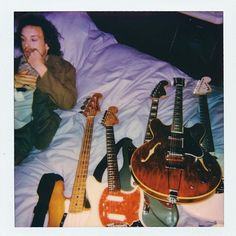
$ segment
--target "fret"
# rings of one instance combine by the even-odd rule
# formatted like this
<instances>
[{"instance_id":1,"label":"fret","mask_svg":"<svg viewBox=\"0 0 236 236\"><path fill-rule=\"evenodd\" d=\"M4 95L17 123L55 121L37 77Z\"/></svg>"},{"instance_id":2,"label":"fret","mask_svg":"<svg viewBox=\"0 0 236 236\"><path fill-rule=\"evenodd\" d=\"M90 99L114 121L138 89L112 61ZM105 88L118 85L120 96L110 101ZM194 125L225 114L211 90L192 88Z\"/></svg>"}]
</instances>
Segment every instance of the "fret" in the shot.
<instances>
[{"instance_id":1,"label":"fret","mask_svg":"<svg viewBox=\"0 0 236 236\"><path fill-rule=\"evenodd\" d=\"M84 207L84 202L86 187L86 182L88 171L89 160L91 144L93 129L94 117L92 116L87 117L87 118L84 135L79 159L76 172L76 177L74 181L71 199L69 209L70 212L79 212L83 211Z\"/></svg>"},{"instance_id":2,"label":"fret","mask_svg":"<svg viewBox=\"0 0 236 236\"><path fill-rule=\"evenodd\" d=\"M114 147L115 143L114 132L113 126L106 126L106 134L107 152L107 164L108 182L108 187L109 191L121 190L120 189L120 184L118 170L117 157L115 153Z\"/></svg>"},{"instance_id":3,"label":"fret","mask_svg":"<svg viewBox=\"0 0 236 236\"><path fill-rule=\"evenodd\" d=\"M117 124L119 121L117 117L115 115L118 111L117 107L113 106L111 106L105 113L103 118L102 123L106 129L106 135L107 161L108 186L108 190L111 194L115 191L119 191L121 187L120 184L118 168L117 157L115 150L115 142L113 125Z\"/></svg>"},{"instance_id":4,"label":"fret","mask_svg":"<svg viewBox=\"0 0 236 236\"><path fill-rule=\"evenodd\" d=\"M174 110L172 126L171 132L183 133L183 110L183 86L180 84L176 84L176 88L175 101Z\"/></svg>"},{"instance_id":5,"label":"fret","mask_svg":"<svg viewBox=\"0 0 236 236\"><path fill-rule=\"evenodd\" d=\"M183 89L184 79L179 78L175 78L176 91L175 96L175 100L173 116L173 120L171 128L171 134L168 138L169 142L169 157L168 161L170 161L173 156L182 156L183 152L184 144L184 140L183 136L184 132L183 121Z\"/></svg>"}]
</instances>

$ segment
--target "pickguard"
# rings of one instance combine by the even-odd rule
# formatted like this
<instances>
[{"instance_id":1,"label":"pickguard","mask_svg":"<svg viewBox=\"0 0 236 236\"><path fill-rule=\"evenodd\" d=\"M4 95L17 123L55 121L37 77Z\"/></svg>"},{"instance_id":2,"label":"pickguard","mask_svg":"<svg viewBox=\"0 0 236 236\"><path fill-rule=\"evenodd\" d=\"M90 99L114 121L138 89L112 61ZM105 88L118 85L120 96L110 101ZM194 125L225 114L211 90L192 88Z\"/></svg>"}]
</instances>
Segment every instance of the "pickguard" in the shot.
<instances>
[{"instance_id":1,"label":"pickguard","mask_svg":"<svg viewBox=\"0 0 236 236\"><path fill-rule=\"evenodd\" d=\"M142 191L139 190L139 188L135 188L134 190L130 192L118 191L109 191L107 187L103 192L99 205L99 211L100 219L103 225L106 226L114 226L125 225L130 226L135 222L141 219L140 216L142 212L142 202L143 196Z\"/></svg>"}]
</instances>

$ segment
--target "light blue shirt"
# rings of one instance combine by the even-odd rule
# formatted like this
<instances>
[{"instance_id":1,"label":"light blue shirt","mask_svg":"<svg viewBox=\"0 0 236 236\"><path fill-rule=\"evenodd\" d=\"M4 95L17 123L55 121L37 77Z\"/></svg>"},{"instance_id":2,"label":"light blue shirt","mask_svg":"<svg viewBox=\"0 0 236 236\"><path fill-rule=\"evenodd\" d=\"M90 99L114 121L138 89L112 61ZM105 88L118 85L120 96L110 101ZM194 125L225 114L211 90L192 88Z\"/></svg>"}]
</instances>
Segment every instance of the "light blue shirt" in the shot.
<instances>
[{"instance_id":1,"label":"light blue shirt","mask_svg":"<svg viewBox=\"0 0 236 236\"><path fill-rule=\"evenodd\" d=\"M33 94L35 89L29 89L23 92L21 91L17 91L15 88L14 95L14 123L15 129L18 129L22 127L28 123L32 120L32 112ZM24 56L22 57L21 57L19 66L18 71L25 70L29 72L26 74L31 75L38 76L38 74L29 64L26 60Z\"/></svg>"},{"instance_id":2,"label":"light blue shirt","mask_svg":"<svg viewBox=\"0 0 236 236\"><path fill-rule=\"evenodd\" d=\"M28 90L24 92L18 91L15 88L14 99L14 121L15 129L18 129L22 127L28 123L32 120L32 110L33 96L34 90Z\"/></svg>"}]
</instances>

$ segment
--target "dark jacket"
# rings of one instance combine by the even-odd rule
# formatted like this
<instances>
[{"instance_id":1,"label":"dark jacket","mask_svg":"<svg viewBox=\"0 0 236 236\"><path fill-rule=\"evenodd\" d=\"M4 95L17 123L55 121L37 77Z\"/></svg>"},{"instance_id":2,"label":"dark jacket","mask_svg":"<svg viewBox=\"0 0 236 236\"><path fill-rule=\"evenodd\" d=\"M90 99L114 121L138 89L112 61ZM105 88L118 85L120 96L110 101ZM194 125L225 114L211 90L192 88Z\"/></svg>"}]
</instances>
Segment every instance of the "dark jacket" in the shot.
<instances>
[{"instance_id":1,"label":"dark jacket","mask_svg":"<svg viewBox=\"0 0 236 236\"><path fill-rule=\"evenodd\" d=\"M77 99L76 80L76 72L74 67L70 63L66 61L62 58L58 56L49 55L46 65L48 69L42 78L38 76L36 90L34 91L32 109L32 115L33 119L24 131L24 127L22 127L20 138L22 138L22 132L26 139L28 135L32 140L32 145L39 149L44 149L48 147L58 128L60 123L61 118L59 116L54 110L58 108L66 110L72 108L75 104ZM20 61L20 57L15 60L15 73L17 73ZM15 146L15 149L19 148ZM31 146L30 150L33 148ZM15 151L15 155L17 154Z\"/></svg>"}]
</instances>

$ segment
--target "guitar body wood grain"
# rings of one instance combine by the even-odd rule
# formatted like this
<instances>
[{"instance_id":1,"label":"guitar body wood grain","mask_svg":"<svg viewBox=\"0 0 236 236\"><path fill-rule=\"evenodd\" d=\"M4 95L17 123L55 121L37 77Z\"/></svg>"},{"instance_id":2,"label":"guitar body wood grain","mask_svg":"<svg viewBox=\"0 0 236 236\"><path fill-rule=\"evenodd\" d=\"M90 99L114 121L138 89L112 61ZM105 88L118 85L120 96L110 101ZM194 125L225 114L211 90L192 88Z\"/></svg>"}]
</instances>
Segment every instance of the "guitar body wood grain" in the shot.
<instances>
[{"instance_id":1,"label":"guitar body wood grain","mask_svg":"<svg viewBox=\"0 0 236 236\"><path fill-rule=\"evenodd\" d=\"M64 203L66 199L64 196L64 182L62 181L57 181L55 184L50 200L49 205L48 213L49 217L48 222L48 227L59 227L65 211L65 207Z\"/></svg>"},{"instance_id":2,"label":"guitar body wood grain","mask_svg":"<svg viewBox=\"0 0 236 236\"><path fill-rule=\"evenodd\" d=\"M131 158L132 173L135 179L144 191L156 198L163 201L170 202L169 198L172 190L177 192L177 202L190 202L204 198L215 191L220 182L221 176L221 171L218 167L218 163L215 161L215 165L208 169L204 162L204 155L199 143L204 134L204 130L200 124L196 124L191 128L184 128L184 138L183 157L168 154L170 140L167 140L171 134L171 127L163 125L160 120L154 119L151 123L151 130L153 134L153 139L141 146L136 150Z\"/></svg>"},{"instance_id":3,"label":"guitar body wood grain","mask_svg":"<svg viewBox=\"0 0 236 236\"><path fill-rule=\"evenodd\" d=\"M70 199L64 197L64 182L60 181L56 182L55 186L52 193L49 205L49 214L48 227L97 227L102 226L101 222L99 218L98 206L100 197L102 192L104 188L101 188L98 183L93 176L88 176L86 183L86 187L88 195L88 199L91 205L91 209L84 208L83 212L69 212ZM95 188L96 190L96 194L94 194Z\"/></svg>"}]
</instances>

